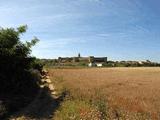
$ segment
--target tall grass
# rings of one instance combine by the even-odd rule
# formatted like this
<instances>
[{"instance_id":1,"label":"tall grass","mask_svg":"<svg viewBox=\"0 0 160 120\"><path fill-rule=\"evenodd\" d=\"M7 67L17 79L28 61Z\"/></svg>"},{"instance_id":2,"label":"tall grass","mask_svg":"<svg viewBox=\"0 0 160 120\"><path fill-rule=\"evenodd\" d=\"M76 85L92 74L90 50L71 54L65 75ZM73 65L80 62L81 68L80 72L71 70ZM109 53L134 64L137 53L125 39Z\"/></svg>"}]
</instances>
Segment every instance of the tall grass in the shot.
<instances>
[{"instance_id":1,"label":"tall grass","mask_svg":"<svg viewBox=\"0 0 160 120\"><path fill-rule=\"evenodd\" d=\"M158 83L160 83L160 79L158 79L160 76L160 69L156 68L124 68L100 69L94 68L96 69L50 69L49 73L53 81L57 81L57 85L61 90L59 91L64 91L67 93L64 100L55 114L55 120L68 120L72 119L77 120L109 120L127 120L125 119L133 120L137 119L142 120L158 119L158 111L160 111L159 102L158 100L160 97L158 94L160 91Z\"/></svg>"},{"instance_id":2,"label":"tall grass","mask_svg":"<svg viewBox=\"0 0 160 120\"><path fill-rule=\"evenodd\" d=\"M105 120L107 117L107 112L106 114L107 108L106 101L102 94L101 95L100 89L96 89L94 90L88 89L87 91L83 92L82 91L80 88L69 88L65 82L66 82L61 75L56 77L53 77L52 79L56 85L57 89L58 92L59 90L59 94L62 93L67 93L64 100L61 105L59 109L56 112L54 118L56 120L94 120Z\"/></svg>"}]
</instances>

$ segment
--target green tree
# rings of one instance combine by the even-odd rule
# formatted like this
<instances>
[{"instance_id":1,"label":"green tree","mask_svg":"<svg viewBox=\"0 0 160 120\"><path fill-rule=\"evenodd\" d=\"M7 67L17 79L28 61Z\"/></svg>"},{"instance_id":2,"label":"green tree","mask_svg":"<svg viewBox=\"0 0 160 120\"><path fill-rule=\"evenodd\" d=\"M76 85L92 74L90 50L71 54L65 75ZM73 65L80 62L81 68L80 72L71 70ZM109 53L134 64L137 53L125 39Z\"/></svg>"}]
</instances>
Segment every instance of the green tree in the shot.
<instances>
[{"instance_id":1,"label":"green tree","mask_svg":"<svg viewBox=\"0 0 160 120\"><path fill-rule=\"evenodd\" d=\"M22 43L24 42L20 41L20 36L24 34L22 33L25 33L27 29L27 26L21 26L17 28L0 28L0 101L2 100L1 98L8 98L11 102L15 101L13 99L15 95L20 95L24 96L31 95L29 96L36 94L36 93L38 86L36 79L35 81L34 79L30 70L30 69L34 69L34 66L36 66L37 68L36 58L31 57L31 48L39 41L36 37L29 42ZM14 107L12 106L15 110L15 105ZM16 107L18 108L17 104ZM5 101L4 101L5 103L7 102ZM19 102L21 101L16 101Z\"/></svg>"}]
</instances>

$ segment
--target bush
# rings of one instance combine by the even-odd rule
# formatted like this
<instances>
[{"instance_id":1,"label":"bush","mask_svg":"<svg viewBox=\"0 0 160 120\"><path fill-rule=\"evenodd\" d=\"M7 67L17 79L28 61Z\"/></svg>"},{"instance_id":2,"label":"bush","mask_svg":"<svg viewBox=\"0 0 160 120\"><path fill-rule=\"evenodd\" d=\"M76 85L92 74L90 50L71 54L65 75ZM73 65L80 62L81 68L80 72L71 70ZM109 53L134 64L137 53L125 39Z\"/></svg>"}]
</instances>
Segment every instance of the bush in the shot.
<instances>
[{"instance_id":1,"label":"bush","mask_svg":"<svg viewBox=\"0 0 160 120\"><path fill-rule=\"evenodd\" d=\"M87 66L89 65L85 62L82 62L78 63L78 66Z\"/></svg>"},{"instance_id":2,"label":"bush","mask_svg":"<svg viewBox=\"0 0 160 120\"><path fill-rule=\"evenodd\" d=\"M104 63L103 66L106 67L114 67L114 64L112 63Z\"/></svg>"},{"instance_id":3,"label":"bush","mask_svg":"<svg viewBox=\"0 0 160 120\"><path fill-rule=\"evenodd\" d=\"M4 101L5 104L8 108L8 112L11 111L18 110L18 108L23 106L26 103L28 103L29 99L23 103L26 97L31 96L33 97L36 94L38 86L37 81L34 80L34 77L30 71L30 69L35 69L35 68L39 70L42 69L42 66L36 62L36 58L34 58L30 56L32 46L35 45L38 40L39 39L35 38L30 42L22 43L20 40L20 35L26 32L27 26L21 26L16 29L12 28L5 28L7 29L1 28L0 31L0 100ZM13 105L14 101L16 104ZM1 118L2 114L0 114Z\"/></svg>"},{"instance_id":4,"label":"bush","mask_svg":"<svg viewBox=\"0 0 160 120\"><path fill-rule=\"evenodd\" d=\"M5 106L1 100L0 103L0 116L4 116L5 115L7 111Z\"/></svg>"}]
</instances>

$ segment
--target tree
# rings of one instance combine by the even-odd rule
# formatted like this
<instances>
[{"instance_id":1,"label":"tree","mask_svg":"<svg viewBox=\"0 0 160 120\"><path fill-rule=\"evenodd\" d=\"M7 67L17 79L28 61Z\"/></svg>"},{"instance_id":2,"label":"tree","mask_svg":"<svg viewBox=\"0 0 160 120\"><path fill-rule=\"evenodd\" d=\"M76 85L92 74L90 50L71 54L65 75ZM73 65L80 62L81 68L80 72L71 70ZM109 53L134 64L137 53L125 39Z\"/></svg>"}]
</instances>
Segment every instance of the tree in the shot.
<instances>
[{"instance_id":1,"label":"tree","mask_svg":"<svg viewBox=\"0 0 160 120\"><path fill-rule=\"evenodd\" d=\"M37 67L36 58L30 56L32 46L33 46L39 41L36 37L29 42L26 42L24 43L20 41L20 35L21 35L26 32L27 28L27 26L21 26L17 28L0 28L0 101L7 96L8 99L13 102L13 96L16 95L21 95L23 96L36 94L36 91L38 87L37 81L33 80L34 79L31 72L30 73L30 69L34 69L34 65L35 66Z\"/></svg>"}]
</instances>

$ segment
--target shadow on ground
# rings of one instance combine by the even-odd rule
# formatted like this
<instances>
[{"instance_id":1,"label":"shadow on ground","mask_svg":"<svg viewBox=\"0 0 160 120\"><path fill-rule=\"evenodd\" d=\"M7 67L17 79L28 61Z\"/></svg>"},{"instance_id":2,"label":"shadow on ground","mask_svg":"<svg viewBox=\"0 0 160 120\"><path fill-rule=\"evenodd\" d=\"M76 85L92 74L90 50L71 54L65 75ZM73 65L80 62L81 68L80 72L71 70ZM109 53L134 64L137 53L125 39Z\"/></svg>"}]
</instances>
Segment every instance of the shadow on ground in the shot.
<instances>
[{"instance_id":1,"label":"shadow on ground","mask_svg":"<svg viewBox=\"0 0 160 120\"><path fill-rule=\"evenodd\" d=\"M13 116L11 120L14 118L15 119L21 116L23 116L29 120L48 120L53 118L54 114L54 113L57 109L62 101L63 101L64 95L63 95L60 97L56 99L51 96L50 91L46 88L42 88L44 89L41 89L35 100L31 103L27 107L22 109L22 110L19 111L21 112L15 113L17 114Z\"/></svg>"}]
</instances>

